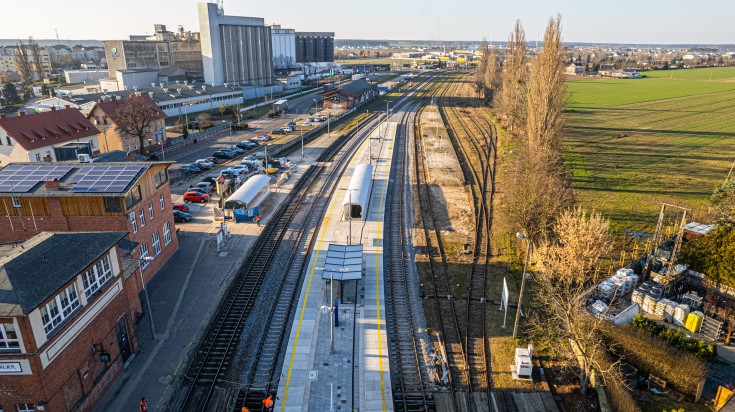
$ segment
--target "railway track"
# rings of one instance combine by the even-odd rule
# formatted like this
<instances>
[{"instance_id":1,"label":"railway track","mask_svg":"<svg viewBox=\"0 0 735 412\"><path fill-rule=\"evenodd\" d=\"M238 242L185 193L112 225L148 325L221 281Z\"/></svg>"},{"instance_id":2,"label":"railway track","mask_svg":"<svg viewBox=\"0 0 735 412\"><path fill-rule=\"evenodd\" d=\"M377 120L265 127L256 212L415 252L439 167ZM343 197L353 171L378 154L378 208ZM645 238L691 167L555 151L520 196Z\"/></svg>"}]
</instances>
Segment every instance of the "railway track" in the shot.
<instances>
[{"instance_id":1,"label":"railway track","mask_svg":"<svg viewBox=\"0 0 735 412\"><path fill-rule=\"evenodd\" d=\"M335 188L337 171L344 169L344 160L359 140L358 135L376 118L372 115L365 119L351 132L343 136L331 145L317 160L318 164L309 168L299 180L277 211L256 242L220 305L198 348L187 374L190 379L189 385L181 400L172 410L191 411L206 410L214 405L213 396L218 385L225 388L216 401L216 405L231 404L233 408L238 404L254 405L256 397L261 408L260 400L277 389L277 367L282 358L282 350L297 291L300 284L300 274L304 264L305 254L291 253L287 274L282 279L277 301L268 311L269 331L258 337L258 356L243 385L245 390L232 390L233 385L221 382L221 377L228 369L241 337L246 320L252 315L257 295L262 286L268 270L287 231L296 229L299 248L311 248L311 234L305 235L307 229L314 229L326 203L323 199L324 195ZM305 208L310 203L309 218L296 227L292 227L294 217ZM338 155L341 147L351 141L349 148L341 151L340 159L332 163L331 167L326 162ZM310 197L318 201L307 202Z\"/></svg>"}]
</instances>

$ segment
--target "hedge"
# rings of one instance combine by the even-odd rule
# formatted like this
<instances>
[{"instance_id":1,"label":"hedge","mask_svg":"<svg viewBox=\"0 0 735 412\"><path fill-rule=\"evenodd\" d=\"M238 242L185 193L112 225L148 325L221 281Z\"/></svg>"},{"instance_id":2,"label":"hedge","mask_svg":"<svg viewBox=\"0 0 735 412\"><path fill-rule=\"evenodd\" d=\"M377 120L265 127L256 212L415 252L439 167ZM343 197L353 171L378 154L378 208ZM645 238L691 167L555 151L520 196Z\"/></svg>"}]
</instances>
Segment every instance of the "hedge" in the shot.
<instances>
[{"instance_id":1,"label":"hedge","mask_svg":"<svg viewBox=\"0 0 735 412\"><path fill-rule=\"evenodd\" d=\"M638 329L644 330L650 333L654 336L667 342L674 347L682 351L693 354L702 359L708 359L717 355L716 344L710 344L698 339L688 337L678 330L669 328L654 321L644 318L639 314L634 318L631 326Z\"/></svg>"}]
</instances>

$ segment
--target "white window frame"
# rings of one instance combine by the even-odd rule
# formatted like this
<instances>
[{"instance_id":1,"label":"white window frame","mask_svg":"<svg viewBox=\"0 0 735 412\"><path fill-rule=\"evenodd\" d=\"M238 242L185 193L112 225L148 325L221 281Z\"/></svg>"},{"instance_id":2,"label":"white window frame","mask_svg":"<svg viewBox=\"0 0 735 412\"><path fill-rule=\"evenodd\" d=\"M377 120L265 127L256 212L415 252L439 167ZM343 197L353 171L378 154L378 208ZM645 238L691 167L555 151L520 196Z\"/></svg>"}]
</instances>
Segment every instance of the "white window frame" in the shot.
<instances>
[{"instance_id":1,"label":"white window frame","mask_svg":"<svg viewBox=\"0 0 735 412\"><path fill-rule=\"evenodd\" d=\"M16 208L20 208L21 206L21 205L20 201L18 197L12 196L11 198L13 207Z\"/></svg>"},{"instance_id":2,"label":"white window frame","mask_svg":"<svg viewBox=\"0 0 735 412\"><path fill-rule=\"evenodd\" d=\"M165 210L165 202L163 194L160 194L160 200L161 210Z\"/></svg>"},{"instance_id":3,"label":"white window frame","mask_svg":"<svg viewBox=\"0 0 735 412\"><path fill-rule=\"evenodd\" d=\"M132 219L130 219L132 223L133 228L133 232L134 234L138 232L137 218L135 212L131 212L132 216Z\"/></svg>"},{"instance_id":4,"label":"white window frame","mask_svg":"<svg viewBox=\"0 0 735 412\"><path fill-rule=\"evenodd\" d=\"M145 218L145 213L143 209L142 208L139 212L140 227L142 228L145 227L146 223Z\"/></svg>"},{"instance_id":5,"label":"white window frame","mask_svg":"<svg viewBox=\"0 0 735 412\"><path fill-rule=\"evenodd\" d=\"M32 404L16 404L17 411L20 412L34 412L35 410L35 406Z\"/></svg>"},{"instance_id":6,"label":"white window frame","mask_svg":"<svg viewBox=\"0 0 735 412\"><path fill-rule=\"evenodd\" d=\"M152 245L154 253L154 256L158 256L161 252L161 248L160 237L159 233L156 230L152 236Z\"/></svg>"},{"instance_id":7,"label":"white window frame","mask_svg":"<svg viewBox=\"0 0 735 412\"><path fill-rule=\"evenodd\" d=\"M73 282L45 305L40 308L44 329L47 335L51 333L81 305L79 299L75 284Z\"/></svg>"},{"instance_id":8,"label":"white window frame","mask_svg":"<svg viewBox=\"0 0 735 412\"><path fill-rule=\"evenodd\" d=\"M152 205L152 202L149 202L149 206L148 208L149 212L150 220L154 220L154 209Z\"/></svg>"},{"instance_id":9,"label":"white window frame","mask_svg":"<svg viewBox=\"0 0 735 412\"><path fill-rule=\"evenodd\" d=\"M133 145L133 149L134 151L137 150L137 143L134 142Z\"/></svg>"},{"instance_id":10,"label":"white window frame","mask_svg":"<svg viewBox=\"0 0 735 412\"><path fill-rule=\"evenodd\" d=\"M144 268L148 266L149 262L150 261L144 260L144 258L149 256L149 252L147 243L143 242L140 246L140 258L142 261L142 267Z\"/></svg>"},{"instance_id":11,"label":"white window frame","mask_svg":"<svg viewBox=\"0 0 735 412\"><path fill-rule=\"evenodd\" d=\"M83 285L85 289L85 294L87 298L89 298L109 282L113 277L113 275L109 255L106 255L86 272L82 274Z\"/></svg>"},{"instance_id":12,"label":"white window frame","mask_svg":"<svg viewBox=\"0 0 735 412\"><path fill-rule=\"evenodd\" d=\"M166 221L163 226L164 240L164 244L165 246L171 243L172 237L171 239L170 226L170 222Z\"/></svg>"},{"instance_id":13,"label":"white window frame","mask_svg":"<svg viewBox=\"0 0 735 412\"><path fill-rule=\"evenodd\" d=\"M18 338L18 331L14 330L14 325L11 321L11 323L0 323L0 354L4 351L8 352L16 350L20 351L20 341ZM10 326L16 337L15 339L9 338L9 334L6 327ZM12 343L16 346L11 346Z\"/></svg>"}]
</instances>

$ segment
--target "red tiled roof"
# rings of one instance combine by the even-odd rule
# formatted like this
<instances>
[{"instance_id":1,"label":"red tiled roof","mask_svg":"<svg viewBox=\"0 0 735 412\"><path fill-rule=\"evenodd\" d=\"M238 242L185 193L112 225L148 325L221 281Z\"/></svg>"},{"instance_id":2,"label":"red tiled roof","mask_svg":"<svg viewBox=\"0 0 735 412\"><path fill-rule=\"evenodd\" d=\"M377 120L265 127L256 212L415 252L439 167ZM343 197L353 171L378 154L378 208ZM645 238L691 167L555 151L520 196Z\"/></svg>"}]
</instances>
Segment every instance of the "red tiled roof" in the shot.
<instances>
[{"instance_id":1,"label":"red tiled roof","mask_svg":"<svg viewBox=\"0 0 735 412\"><path fill-rule=\"evenodd\" d=\"M116 124L116 111L125 103L128 98L131 98L135 95L130 95L130 97L117 100L117 99L107 101L99 102L94 106L99 108ZM155 119L164 119L167 117L161 108L146 94L142 94L140 95L148 105L155 109L157 114ZM88 116L91 117L94 110L94 107Z\"/></svg>"},{"instance_id":2,"label":"red tiled roof","mask_svg":"<svg viewBox=\"0 0 735 412\"><path fill-rule=\"evenodd\" d=\"M99 134L97 129L77 108L68 108L27 115L0 118L0 127L5 131L26 150L35 149Z\"/></svg>"}]
</instances>

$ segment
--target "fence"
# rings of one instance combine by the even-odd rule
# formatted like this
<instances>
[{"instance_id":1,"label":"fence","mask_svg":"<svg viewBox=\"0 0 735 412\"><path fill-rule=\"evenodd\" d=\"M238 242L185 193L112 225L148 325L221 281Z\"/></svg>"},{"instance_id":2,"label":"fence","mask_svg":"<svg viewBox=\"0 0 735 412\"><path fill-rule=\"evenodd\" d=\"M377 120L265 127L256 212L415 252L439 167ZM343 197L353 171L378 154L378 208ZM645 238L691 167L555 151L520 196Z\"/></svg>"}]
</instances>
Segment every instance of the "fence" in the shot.
<instances>
[{"instance_id":1,"label":"fence","mask_svg":"<svg viewBox=\"0 0 735 412\"><path fill-rule=\"evenodd\" d=\"M223 136L230 131L231 122L223 122L204 130L190 134L187 138L181 137L169 140L168 146L162 150L158 150L150 153L151 156L154 156L158 159L162 159L166 156L170 156L180 152L184 149L200 141L206 142Z\"/></svg>"}]
</instances>

